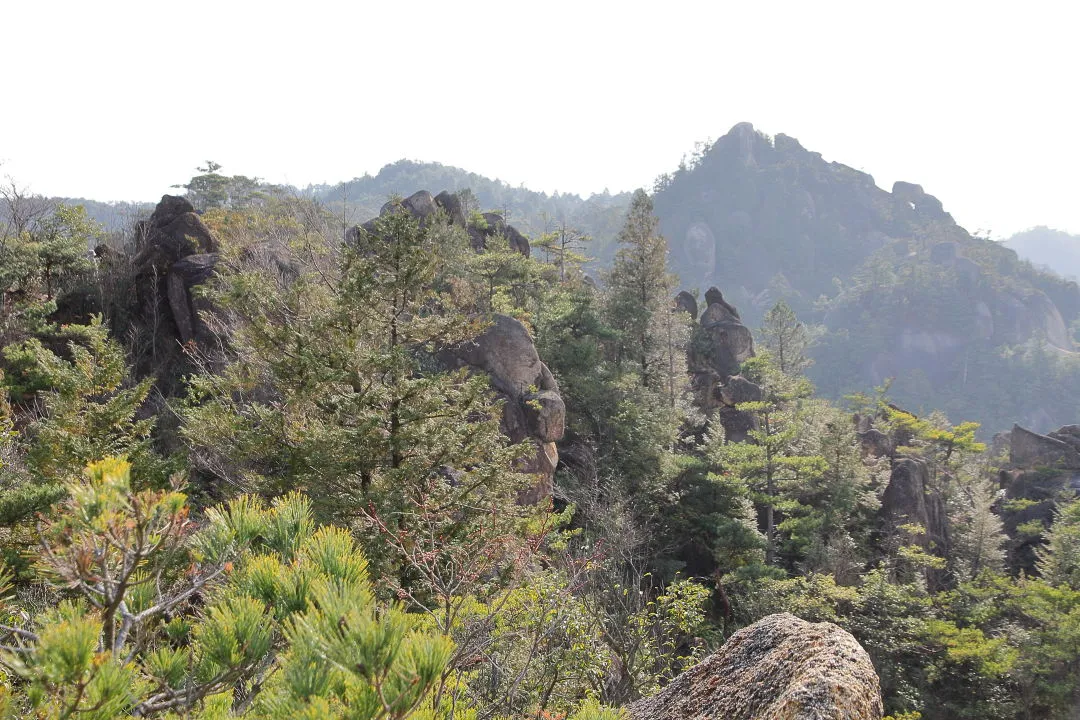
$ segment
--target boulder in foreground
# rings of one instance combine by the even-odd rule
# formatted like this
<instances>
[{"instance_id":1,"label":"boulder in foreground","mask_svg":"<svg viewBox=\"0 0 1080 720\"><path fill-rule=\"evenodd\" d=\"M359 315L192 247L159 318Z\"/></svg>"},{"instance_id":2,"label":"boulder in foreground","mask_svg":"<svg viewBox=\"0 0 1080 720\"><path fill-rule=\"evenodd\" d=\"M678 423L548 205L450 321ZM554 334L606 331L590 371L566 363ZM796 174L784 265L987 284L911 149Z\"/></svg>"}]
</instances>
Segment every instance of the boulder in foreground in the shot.
<instances>
[{"instance_id":1,"label":"boulder in foreground","mask_svg":"<svg viewBox=\"0 0 1080 720\"><path fill-rule=\"evenodd\" d=\"M808 623L786 612L769 616L733 635L721 649L675 679L657 695L637 701L629 708L633 720L881 720L883 713L879 681L868 654L849 633L831 623Z\"/></svg>"}]
</instances>

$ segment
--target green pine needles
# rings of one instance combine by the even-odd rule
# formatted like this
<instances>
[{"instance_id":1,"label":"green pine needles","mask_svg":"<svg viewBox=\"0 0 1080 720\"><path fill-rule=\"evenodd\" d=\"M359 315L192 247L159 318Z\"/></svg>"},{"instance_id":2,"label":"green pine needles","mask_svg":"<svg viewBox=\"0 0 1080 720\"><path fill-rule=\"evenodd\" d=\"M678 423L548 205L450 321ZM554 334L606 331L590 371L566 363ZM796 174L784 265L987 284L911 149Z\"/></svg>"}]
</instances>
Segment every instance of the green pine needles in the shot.
<instances>
[{"instance_id":1,"label":"green pine needles","mask_svg":"<svg viewBox=\"0 0 1080 720\"><path fill-rule=\"evenodd\" d=\"M190 519L185 495L177 489L134 491L128 462L115 458L89 465L84 475L67 486L68 496L54 519L42 525L39 570L67 600L17 626L6 626L16 644L4 648L0 660L12 677L4 693L4 708L10 716L105 719L126 716L391 719L441 717L431 702L431 689L442 674L454 647L449 637L425 631L420 616L407 614L401 606L376 603L364 556L344 529L315 526L308 500L296 493L268 505L247 497L209 510L202 528Z\"/></svg>"}]
</instances>

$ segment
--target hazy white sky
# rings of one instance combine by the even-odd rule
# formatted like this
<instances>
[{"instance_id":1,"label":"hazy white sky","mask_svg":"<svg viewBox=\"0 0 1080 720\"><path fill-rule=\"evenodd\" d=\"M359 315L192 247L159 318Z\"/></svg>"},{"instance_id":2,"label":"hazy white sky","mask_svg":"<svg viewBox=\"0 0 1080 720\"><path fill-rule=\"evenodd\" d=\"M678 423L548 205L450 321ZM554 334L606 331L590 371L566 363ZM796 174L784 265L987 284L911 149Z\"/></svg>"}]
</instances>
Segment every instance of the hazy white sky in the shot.
<instances>
[{"instance_id":1,"label":"hazy white sky","mask_svg":"<svg viewBox=\"0 0 1080 720\"><path fill-rule=\"evenodd\" d=\"M769 134L784 132L830 159L867 171L887 190L897 178L920 183L967 227L1002 235L1040 223L1080 233L1080 8L1076 2L914 1L802 2L569 2L371 1L205 2L0 0L0 42L6 67L0 87L0 171L45 194L107 199L155 199L209 158L221 163L224 171L301 185L352 178L400 158L438 161L541 190L583 193L648 186L657 174L673 169L695 141L718 137L744 119Z\"/></svg>"}]
</instances>

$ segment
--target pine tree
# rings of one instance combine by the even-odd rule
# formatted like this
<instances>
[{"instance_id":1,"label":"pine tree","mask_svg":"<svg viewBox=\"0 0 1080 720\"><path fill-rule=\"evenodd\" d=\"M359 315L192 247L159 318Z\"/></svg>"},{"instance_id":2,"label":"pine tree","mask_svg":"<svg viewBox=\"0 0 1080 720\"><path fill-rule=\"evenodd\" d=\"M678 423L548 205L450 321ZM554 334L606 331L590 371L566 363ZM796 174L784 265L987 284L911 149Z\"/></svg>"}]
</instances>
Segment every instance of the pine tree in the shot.
<instances>
[{"instance_id":1,"label":"pine tree","mask_svg":"<svg viewBox=\"0 0 1080 720\"><path fill-rule=\"evenodd\" d=\"M779 371L765 352L748 362L747 372L762 386L763 400L738 404L737 409L755 414L759 426L749 432L749 443L718 443L713 446L711 458L721 471L732 475L748 485L755 503L763 509L766 546L766 564L775 564L779 539L777 533L777 512L798 512L798 504L794 497L799 487L825 472L828 463L819 455L801 451L797 401L807 396L810 387L804 382L792 380Z\"/></svg>"},{"instance_id":2,"label":"pine tree","mask_svg":"<svg viewBox=\"0 0 1080 720\"><path fill-rule=\"evenodd\" d=\"M1080 592L1080 500L1075 499L1058 507L1053 524L1046 535L1046 545L1039 550L1037 568L1042 578L1051 585L1064 585Z\"/></svg>"},{"instance_id":3,"label":"pine tree","mask_svg":"<svg viewBox=\"0 0 1080 720\"><path fill-rule=\"evenodd\" d=\"M483 298L480 306L490 312L500 312L506 314L516 314L524 311L527 298L537 283L539 270L536 261L526 257L510 247L506 237L499 233L486 238L484 247L475 253L466 255L465 267L467 275L478 285Z\"/></svg>"},{"instance_id":4,"label":"pine tree","mask_svg":"<svg viewBox=\"0 0 1080 720\"><path fill-rule=\"evenodd\" d=\"M501 413L485 376L445 370L439 353L476 336L485 326L485 317L467 304L472 294L459 294L443 273L459 269L468 246L463 231L441 222L422 224L403 211L384 214L370 233L363 231L343 253L337 273L327 261L304 264L301 276L282 284L271 274L252 270L228 278L215 299L232 317L231 345L235 353L222 373L194 377L182 432L192 445L195 465L230 485L272 496L299 488L311 494L318 517L364 529L365 550L379 572L420 593L437 593L427 566L415 566L409 551L421 540L437 544L430 559L442 557L451 568L468 537L499 538L531 511L515 504L517 493L533 481L514 466L524 449L509 445L499 429ZM495 565L506 560L502 550L489 557Z\"/></svg>"},{"instance_id":5,"label":"pine tree","mask_svg":"<svg viewBox=\"0 0 1080 720\"><path fill-rule=\"evenodd\" d=\"M26 431L27 465L31 473L45 483L69 480L74 470L95 459L111 455L123 455L131 458L144 478L154 473L159 482L169 473L154 466L161 460L151 451L150 440L154 419L139 416L151 388L152 380L133 383L122 346L111 337L101 317L97 315L88 326L67 326L61 336L68 339L68 359L59 356L35 338L4 349L4 356L8 363L8 392L23 405L36 404L43 410Z\"/></svg>"},{"instance_id":6,"label":"pine tree","mask_svg":"<svg viewBox=\"0 0 1080 720\"><path fill-rule=\"evenodd\" d=\"M376 719L432 718L431 693L454 649L449 638L424 631L419 617L376 602L365 559L347 532L337 528L316 528L307 500L295 494L277 500L270 508L248 497L209 511L205 527L194 528L184 494L177 489L134 491L128 462L110 459L89 465L83 477L67 484L68 498L55 518L42 526L39 572L74 597L34 618L31 627L4 627L10 640L0 652L0 664L25 683L4 699L22 712L49 719L84 717L104 720L124 716L157 717L193 714L197 717L241 716L274 719L313 717Z\"/></svg>"},{"instance_id":7,"label":"pine tree","mask_svg":"<svg viewBox=\"0 0 1080 720\"><path fill-rule=\"evenodd\" d=\"M794 376L802 375L813 362L807 354L811 344L811 334L804 324L799 321L794 311L785 301L781 300L774 305L765 315L760 333L760 340L763 346L770 351L777 366L782 373Z\"/></svg>"},{"instance_id":8,"label":"pine tree","mask_svg":"<svg viewBox=\"0 0 1080 720\"><path fill-rule=\"evenodd\" d=\"M102 230L88 218L83 207L60 204L48 211L38 210L32 220L25 218L13 225L14 232L0 237L0 347L23 340L30 336L47 334L56 330L55 324L49 317L56 308L57 298L88 280L93 267L90 258L90 246L102 237Z\"/></svg>"},{"instance_id":9,"label":"pine tree","mask_svg":"<svg viewBox=\"0 0 1080 720\"><path fill-rule=\"evenodd\" d=\"M20 553L30 541L31 519L64 498L65 486L90 461L114 454L130 458L140 478L153 485L163 486L178 464L176 458L164 458L153 449L151 440L155 419L144 415L145 405L153 381L132 382L122 346L110 337L101 317L95 317L88 326L69 325L58 335L69 340L65 359L34 338L4 348L3 356L8 365L7 375L0 375L0 522L10 533L5 553L11 567L22 570L27 563ZM16 433L14 422L17 416L23 418Z\"/></svg>"},{"instance_id":10,"label":"pine tree","mask_svg":"<svg viewBox=\"0 0 1080 720\"><path fill-rule=\"evenodd\" d=\"M643 190L634 192L624 225L618 237L620 248L616 255L612 269L607 276L607 295L609 324L621 333L615 348L616 363L638 374L640 385L652 390L663 390L666 371L662 337L657 337L655 315L670 310L676 280L668 268L668 248L666 240L658 232L658 220L653 213L653 202Z\"/></svg>"},{"instance_id":11,"label":"pine tree","mask_svg":"<svg viewBox=\"0 0 1080 720\"><path fill-rule=\"evenodd\" d=\"M790 496L797 503L779 527L791 555L803 571L828 572L838 582L851 585L873 555L872 530L875 526L875 516L880 504L877 494L888 481L890 468L888 458L867 457L860 443L849 415L821 400L807 399L798 410L800 452L820 457L823 461L822 472L808 474L798 486L791 489Z\"/></svg>"},{"instance_id":12,"label":"pine tree","mask_svg":"<svg viewBox=\"0 0 1080 720\"><path fill-rule=\"evenodd\" d=\"M557 268L560 282L565 282L569 273L571 273L588 259L583 253L585 246L592 240L590 236L579 230L569 226L566 221L562 220L556 229L543 235L533 246L545 252L546 260Z\"/></svg>"},{"instance_id":13,"label":"pine tree","mask_svg":"<svg viewBox=\"0 0 1080 720\"><path fill-rule=\"evenodd\" d=\"M84 207L59 204L51 216L44 221L35 239L39 280L47 300L52 299L90 272L92 265L89 259L91 246L101 239L103 232L87 215Z\"/></svg>"}]
</instances>

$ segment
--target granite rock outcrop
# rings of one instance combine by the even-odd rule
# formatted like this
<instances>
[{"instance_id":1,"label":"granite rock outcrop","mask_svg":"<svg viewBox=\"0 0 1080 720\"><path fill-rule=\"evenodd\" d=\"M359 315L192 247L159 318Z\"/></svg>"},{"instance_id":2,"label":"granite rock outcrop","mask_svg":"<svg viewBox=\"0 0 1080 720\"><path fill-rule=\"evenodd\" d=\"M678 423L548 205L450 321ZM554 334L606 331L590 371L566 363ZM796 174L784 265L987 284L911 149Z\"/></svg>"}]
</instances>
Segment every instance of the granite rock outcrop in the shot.
<instances>
[{"instance_id":1,"label":"granite rock outcrop","mask_svg":"<svg viewBox=\"0 0 1080 720\"><path fill-rule=\"evenodd\" d=\"M715 653L677 677L656 695L633 703L628 710L633 720L691 720L719 718L726 720L881 720L883 712L879 678L867 653L853 636L832 623L809 623L787 613L768 616L735 634Z\"/></svg>"}]
</instances>

